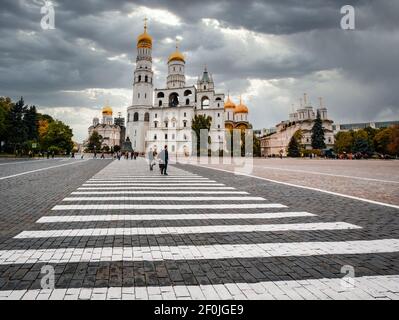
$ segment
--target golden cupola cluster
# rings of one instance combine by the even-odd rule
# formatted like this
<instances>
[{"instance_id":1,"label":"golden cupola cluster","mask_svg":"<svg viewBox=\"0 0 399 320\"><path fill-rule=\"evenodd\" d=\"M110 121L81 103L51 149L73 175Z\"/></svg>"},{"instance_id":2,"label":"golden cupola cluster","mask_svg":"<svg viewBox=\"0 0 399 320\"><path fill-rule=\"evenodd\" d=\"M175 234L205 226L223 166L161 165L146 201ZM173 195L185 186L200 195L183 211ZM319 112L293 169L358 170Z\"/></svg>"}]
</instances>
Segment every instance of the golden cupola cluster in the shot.
<instances>
[{"instance_id":1,"label":"golden cupola cluster","mask_svg":"<svg viewBox=\"0 0 399 320\"><path fill-rule=\"evenodd\" d=\"M168 59L168 63L172 62L173 61L180 61L185 62L185 60L184 55L180 52L178 46L178 42L176 38L176 50L171 54L170 55Z\"/></svg>"},{"instance_id":2,"label":"golden cupola cluster","mask_svg":"<svg viewBox=\"0 0 399 320\"><path fill-rule=\"evenodd\" d=\"M103 115L112 116L113 112L112 108L109 106L107 105L103 107L102 112Z\"/></svg>"},{"instance_id":3,"label":"golden cupola cluster","mask_svg":"<svg viewBox=\"0 0 399 320\"><path fill-rule=\"evenodd\" d=\"M224 105L224 108L227 109L233 109L237 106L231 101L229 94L228 97Z\"/></svg>"},{"instance_id":4,"label":"golden cupola cluster","mask_svg":"<svg viewBox=\"0 0 399 320\"><path fill-rule=\"evenodd\" d=\"M234 112L237 113L248 113L248 107L244 104L242 103L242 99L240 95L240 102L236 107Z\"/></svg>"},{"instance_id":5,"label":"golden cupola cluster","mask_svg":"<svg viewBox=\"0 0 399 320\"><path fill-rule=\"evenodd\" d=\"M146 20L145 18L144 31L144 32L138 36L137 41L137 48L147 48L151 49L152 47L152 38L147 32L147 27Z\"/></svg>"},{"instance_id":6,"label":"golden cupola cluster","mask_svg":"<svg viewBox=\"0 0 399 320\"><path fill-rule=\"evenodd\" d=\"M233 109L234 113L248 113L248 107L244 104L242 103L242 99L240 95L240 103L237 105L234 104L234 102L232 102L229 95L224 105L224 109Z\"/></svg>"}]
</instances>

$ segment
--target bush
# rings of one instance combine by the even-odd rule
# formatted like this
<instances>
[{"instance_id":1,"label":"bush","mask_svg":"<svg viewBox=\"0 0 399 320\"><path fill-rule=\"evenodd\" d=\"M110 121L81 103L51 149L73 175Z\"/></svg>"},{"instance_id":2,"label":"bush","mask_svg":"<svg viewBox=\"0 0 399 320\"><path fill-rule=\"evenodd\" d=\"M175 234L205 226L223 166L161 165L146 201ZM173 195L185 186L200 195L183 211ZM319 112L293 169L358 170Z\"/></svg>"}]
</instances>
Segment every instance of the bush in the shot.
<instances>
[{"instance_id":1,"label":"bush","mask_svg":"<svg viewBox=\"0 0 399 320\"><path fill-rule=\"evenodd\" d=\"M63 150L57 146L50 146L48 149L48 151L52 153L53 152L57 155L62 153Z\"/></svg>"}]
</instances>

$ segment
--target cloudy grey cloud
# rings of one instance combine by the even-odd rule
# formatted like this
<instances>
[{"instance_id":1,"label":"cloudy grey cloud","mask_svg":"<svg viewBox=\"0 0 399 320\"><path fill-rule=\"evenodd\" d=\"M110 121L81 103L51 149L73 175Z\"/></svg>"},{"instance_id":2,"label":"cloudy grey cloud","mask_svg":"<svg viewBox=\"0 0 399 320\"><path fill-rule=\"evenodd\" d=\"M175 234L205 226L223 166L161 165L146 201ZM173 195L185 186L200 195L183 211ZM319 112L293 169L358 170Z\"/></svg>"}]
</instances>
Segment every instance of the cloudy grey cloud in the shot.
<instances>
[{"instance_id":1,"label":"cloudy grey cloud","mask_svg":"<svg viewBox=\"0 0 399 320\"><path fill-rule=\"evenodd\" d=\"M241 93L250 108L250 118L256 128L269 127L286 118L292 103L296 104L300 95L307 91L315 105L319 96L323 96L331 116L336 122L399 119L399 111L397 86L399 75L397 56L399 49L399 2L387 0L377 1L368 0L350 1L356 10L356 31L344 31L339 28L341 6L349 3L342 0L297 0L243 1L235 0L213 1L159 0L133 1L119 0L55 1L56 30L42 30L40 26L42 0L3 0L0 15L0 93L15 98L24 95L26 101L69 122L74 129L77 140L85 139L84 121L90 122L93 115L107 100L120 112L130 103L132 78L136 51L135 44L137 35L142 32L144 15L149 17L149 31L154 38L153 55L156 74L155 87L161 87L165 85L167 56L174 50L174 37L182 37L180 46L186 56L187 81L193 83L206 64L215 77L217 90L224 92L230 91L235 101ZM77 118L76 111L83 115Z\"/></svg>"}]
</instances>

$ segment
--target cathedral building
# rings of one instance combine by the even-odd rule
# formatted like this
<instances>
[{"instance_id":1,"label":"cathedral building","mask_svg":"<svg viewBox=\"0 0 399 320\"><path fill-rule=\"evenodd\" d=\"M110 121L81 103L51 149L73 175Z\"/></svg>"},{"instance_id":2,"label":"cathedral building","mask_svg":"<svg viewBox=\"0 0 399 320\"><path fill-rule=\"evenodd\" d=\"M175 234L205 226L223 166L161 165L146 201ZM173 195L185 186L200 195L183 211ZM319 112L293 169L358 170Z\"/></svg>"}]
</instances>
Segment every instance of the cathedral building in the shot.
<instances>
[{"instance_id":1,"label":"cathedral building","mask_svg":"<svg viewBox=\"0 0 399 320\"><path fill-rule=\"evenodd\" d=\"M116 146L120 146L122 141L124 140L124 131L125 131L123 118L115 118L115 123L114 121L112 108L108 106L104 106L102 110L102 119L101 123L98 117L93 118L93 124L89 127L88 132L89 138L95 130L100 135L102 139L102 143L101 148L108 146L110 149Z\"/></svg>"},{"instance_id":2,"label":"cathedral building","mask_svg":"<svg viewBox=\"0 0 399 320\"><path fill-rule=\"evenodd\" d=\"M326 107L324 106L321 98L319 98L319 106L316 111L316 112L308 99L306 94L304 94L304 98L300 100L300 105L298 109L289 114L289 119L281 122L276 125L276 132L273 133L260 138L261 148L261 155L265 157L270 157L282 155L287 156L288 145L293 135L299 130L302 132L302 139L299 143L307 150L312 150L312 141L311 137L312 133L312 129L318 112L321 119L324 132L325 143L327 149L332 149L334 145L333 121L328 116Z\"/></svg>"},{"instance_id":3,"label":"cathedral building","mask_svg":"<svg viewBox=\"0 0 399 320\"><path fill-rule=\"evenodd\" d=\"M225 146L225 129L231 129L236 128L243 129L251 127L248 121L248 108L241 102L237 106L229 99L224 103L225 95L216 91L212 75L208 71L206 66L196 85L186 83L185 70L186 60L183 54L179 49L177 44L174 52L170 54L167 61L168 73L164 88L154 88L152 65L152 38L147 32L147 27L145 24L143 33L138 36L136 66L134 73L132 105L127 108L127 130L126 134L131 140L133 149L138 152L143 153L151 148L159 151L163 149L164 145L168 145L168 149L172 154L191 155L193 139L191 127L194 116L199 115L210 116L212 120L210 131L210 149L214 151L223 150Z\"/></svg>"}]
</instances>

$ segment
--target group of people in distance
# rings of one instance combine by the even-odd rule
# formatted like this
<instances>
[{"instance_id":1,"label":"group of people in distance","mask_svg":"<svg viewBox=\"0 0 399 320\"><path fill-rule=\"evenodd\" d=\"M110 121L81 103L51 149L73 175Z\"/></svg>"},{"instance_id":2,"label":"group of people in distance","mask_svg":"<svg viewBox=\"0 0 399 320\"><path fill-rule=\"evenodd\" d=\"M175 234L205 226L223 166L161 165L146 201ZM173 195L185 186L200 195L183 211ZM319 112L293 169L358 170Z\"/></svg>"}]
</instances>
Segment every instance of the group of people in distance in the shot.
<instances>
[{"instance_id":1,"label":"group of people in distance","mask_svg":"<svg viewBox=\"0 0 399 320\"><path fill-rule=\"evenodd\" d=\"M153 168L157 161L159 163L159 167L160 169L161 175L168 175L167 170L169 158L167 146L166 144L164 148L158 155L156 151L151 148L148 152L147 156L148 158L150 171L153 171Z\"/></svg>"}]
</instances>

